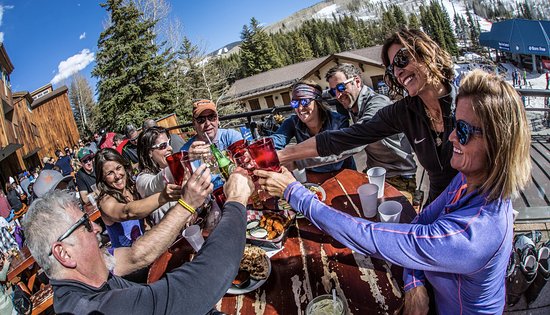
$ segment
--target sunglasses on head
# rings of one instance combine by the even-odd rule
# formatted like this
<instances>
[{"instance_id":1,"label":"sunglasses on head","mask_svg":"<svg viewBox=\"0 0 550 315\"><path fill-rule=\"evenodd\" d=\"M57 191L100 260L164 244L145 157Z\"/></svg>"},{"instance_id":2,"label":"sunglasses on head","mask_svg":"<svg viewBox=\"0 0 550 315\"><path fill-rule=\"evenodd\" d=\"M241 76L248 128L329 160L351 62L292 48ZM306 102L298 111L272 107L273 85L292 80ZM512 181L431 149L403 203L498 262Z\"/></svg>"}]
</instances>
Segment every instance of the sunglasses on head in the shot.
<instances>
[{"instance_id":1,"label":"sunglasses on head","mask_svg":"<svg viewBox=\"0 0 550 315\"><path fill-rule=\"evenodd\" d=\"M343 82L339 83L333 88L329 89L329 93L334 97L336 97L336 93L337 91L341 93L345 91L346 89L346 85L354 80L354 77L348 79Z\"/></svg>"},{"instance_id":2,"label":"sunglasses on head","mask_svg":"<svg viewBox=\"0 0 550 315\"><path fill-rule=\"evenodd\" d=\"M86 213L76 222L63 234L58 238L56 242L60 242L67 238L75 231L81 226L84 225L87 231L89 232L93 232L93 227L91 221L90 222L88 213ZM50 249L50 254L51 256L52 252Z\"/></svg>"},{"instance_id":3,"label":"sunglasses on head","mask_svg":"<svg viewBox=\"0 0 550 315\"><path fill-rule=\"evenodd\" d=\"M290 103L291 107L294 109L298 108L300 105L305 107L309 106L311 102L314 99L310 98L303 98L305 99L301 99L291 100Z\"/></svg>"},{"instance_id":4,"label":"sunglasses on head","mask_svg":"<svg viewBox=\"0 0 550 315\"><path fill-rule=\"evenodd\" d=\"M457 137L461 145L464 145L468 143L472 135L476 134L481 135L482 135L482 129L478 127L475 127L466 122L462 120L458 120L456 123L456 129L455 127Z\"/></svg>"},{"instance_id":5,"label":"sunglasses on head","mask_svg":"<svg viewBox=\"0 0 550 315\"><path fill-rule=\"evenodd\" d=\"M194 119L198 122L196 123L203 124L207 119L211 122L213 122L217 120L218 116L217 114L209 114L211 115L203 116L199 116Z\"/></svg>"},{"instance_id":6,"label":"sunglasses on head","mask_svg":"<svg viewBox=\"0 0 550 315\"><path fill-rule=\"evenodd\" d=\"M150 147L153 149L165 150L168 146L169 144L170 146L170 141L165 141L167 142L161 142L163 143L156 144Z\"/></svg>"},{"instance_id":7,"label":"sunglasses on head","mask_svg":"<svg viewBox=\"0 0 550 315\"><path fill-rule=\"evenodd\" d=\"M387 66L386 70L386 74L387 74L393 77L394 75L394 68L397 67L402 69L406 67L409 63L410 59L407 48L403 47L403 48L399 49L395 55L392 62Z\"/></svg>"}]
</instances>

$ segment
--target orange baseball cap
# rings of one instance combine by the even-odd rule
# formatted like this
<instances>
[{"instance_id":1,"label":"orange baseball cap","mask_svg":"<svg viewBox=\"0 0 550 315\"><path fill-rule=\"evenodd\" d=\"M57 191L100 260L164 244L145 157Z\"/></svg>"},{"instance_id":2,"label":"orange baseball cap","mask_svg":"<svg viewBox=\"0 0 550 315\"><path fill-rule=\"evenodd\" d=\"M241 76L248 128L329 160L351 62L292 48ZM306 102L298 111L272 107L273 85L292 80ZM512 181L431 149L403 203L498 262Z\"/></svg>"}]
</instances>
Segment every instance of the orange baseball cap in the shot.
<instances>
[{"instance_id":1,"label":"orange baseball cap","mask_svg":"<svg viewBox=\"0 0 550 315\"><path fill-rule=\"evenodd\" d=\"M202 99L193 103L193 117L195 118L199 116L203 111L207 110L211 110L217 113L217 109L216 104L211 101L211 100Z\"/></svg>"}]
</instances>

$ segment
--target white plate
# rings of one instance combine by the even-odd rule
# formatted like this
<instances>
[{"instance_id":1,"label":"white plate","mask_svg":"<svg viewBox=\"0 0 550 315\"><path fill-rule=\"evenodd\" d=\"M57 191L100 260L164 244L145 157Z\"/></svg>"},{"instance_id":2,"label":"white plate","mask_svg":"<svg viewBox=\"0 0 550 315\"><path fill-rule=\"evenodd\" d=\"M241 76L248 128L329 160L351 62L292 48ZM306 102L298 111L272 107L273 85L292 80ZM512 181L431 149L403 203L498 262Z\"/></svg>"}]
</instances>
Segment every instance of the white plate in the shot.
<instances>
[{"instance_id":1,"label":"white plate","mask_svg":"<svg viewBox=\"0 0 550 315\"><path fill-rule=\"evenodd\" d=\"M245 294L249 292L253 291L257 289L265 283L269 277L271 272L271 264L270 259L266 256L264 256L268 263L268 274L267 278L262 280L258 280L250 279L248 286L242 288L238 288L232 285L231 286L227 291L226 293L236 295Z\"/></svg>"},{"instance_id":2,"label":"white plate","mask_svg":"<svg viewBox=\"0 0 550 315\"><path fill-rule=\"evenodd\" d=\"M319 185L314 183L304 183L303 186L309 189L309 187L314 187L321 193L322 197L320 200L320 201L324 201L326 198L326 193L324 189Z\"/></svg>"}]
</instances>

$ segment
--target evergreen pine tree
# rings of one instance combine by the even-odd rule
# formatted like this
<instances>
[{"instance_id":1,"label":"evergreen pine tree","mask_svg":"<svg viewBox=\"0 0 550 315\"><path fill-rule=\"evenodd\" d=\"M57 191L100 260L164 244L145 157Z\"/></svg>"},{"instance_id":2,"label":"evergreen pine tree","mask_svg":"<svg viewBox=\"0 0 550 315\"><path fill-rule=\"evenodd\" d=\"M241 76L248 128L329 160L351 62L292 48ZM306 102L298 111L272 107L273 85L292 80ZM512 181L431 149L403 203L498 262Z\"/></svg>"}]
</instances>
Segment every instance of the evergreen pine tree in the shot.
<instances>
[{"instance_id":1,"label":"evergreen pine tree","mask_svg":"<svg viewBox=\"0 0 550 315\"><path fill-rule=\"evenodd\" d=\"M268 35L259 24L259 23L255 18L251 18L250 26L244 25L241 34L242 43L241 46L241 59L243 72L245 76L250 76L256 74L275 68L280 67L281 63L277 56L270 38Z\"/></svg>"},{"instance_id":2,"label":"evergreen pine tree","mask_svg":"<svg viewBox=\"0 0 550 315\"><path fill-rule=\"evenodd\" d=\"M146 117L157 117L173 110L172 106L174 89L171 81L166 78L169 63L172 57L167 50L158 54L159 49L155 43L155 36L152 30L156 22L148 20L140 21L141 14L131 2L125 4L124 0L108 0L102 6L110 13L111 23L100 35L96 60L96 65L91 74L98 78L98 110L102 115L103 126L116 130L121 130L128 124L140 125Z\"/></svg>"},{"instance_id":3,"label":"evergreen pine tree","mask_svg":"<svg viewBox=\"0 0 550 315\"><path fill-rule=\"evenodd\" d=\"M409 16L409 17L408 27L411 29L420 29L420 22L419 22L417 14L411 13Z\"/></svg>"}]
</instances>

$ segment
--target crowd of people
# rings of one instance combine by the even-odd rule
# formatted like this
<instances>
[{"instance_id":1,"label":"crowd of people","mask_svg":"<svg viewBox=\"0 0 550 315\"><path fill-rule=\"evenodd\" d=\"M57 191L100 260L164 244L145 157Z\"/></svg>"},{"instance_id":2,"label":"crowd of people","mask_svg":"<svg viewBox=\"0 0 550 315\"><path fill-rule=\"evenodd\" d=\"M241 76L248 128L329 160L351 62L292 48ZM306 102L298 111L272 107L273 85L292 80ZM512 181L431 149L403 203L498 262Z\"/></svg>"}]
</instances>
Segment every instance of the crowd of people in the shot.
<instances>
[{"instance_id":1,"label":"crowd of people","mask_svg":"<svg viewBox=\"0 0 550 315\"><path fill-rule=\"evenodd\" d=\"M469 313L502 313L505 305L505 277L513 242L512 198L525 186L530 177L530 133L521 99L512 86L496 75L476 70L462 77L460 88L456 87L451 56L422 31L403 29L390 36L383 45L381 58L386 68L385 81L392 95L406 95L395 102L366 86L356 65L343 63L331 68L326 75L330 93L338 102L338 111L332 111L323 98L322 88L313 81L303 80L291 86L293 112L272 136L283 172L254 171L261 188L273 196L282 198L320 229L356 252L386 260L404 267L405 313L426 314L430 308L440 314ZM28 184L10 182L6 196L0 194L0 214L11 221L25 204L30 206L22 222L28 246L34 258L48 276L54 290L54 309L56 313L88 314L94 312L113 314L128 312L140 314L216 314L215 304L225 293L237 273L245 242L247 201L256 189L248 173L238 167L226 181L204 163L196 162L193 173L187 171L182 184L176 184L166 158L182 149L191 157L209 155L212 142L222 151L243 138L238 131L220 128L216 104L208 99L193 102L192 118L195 135L187 141L156 125L154 120L146 120L140 130L128 124L124 135L101 132L88 144L81 142L75 147L56 151L57 161L45 156L42 171L27 174ZM306 169L310 172L328 173L357 168L353 155L363 150L367 153L367 168L379 166L387 170L386 181L406 194L416 191L416 166L413 154L428 173L430 189L424 210L409 224L379 223L350 216L323 203L309 190L301 185L287 168ZM208 238L193 260L177 268L155 283L146 286L147 267L168 248L185 227L204 220L210 223ZM97 204L111 244L108 248L97 246L101 228L81 211L79 204ZM227 200L220 210L211 196L214 189L223 189ZM29 196L25 203L21 199L22 191ZM297 145L289 145L293 138Z\"/></svg>"}]
</instances>

